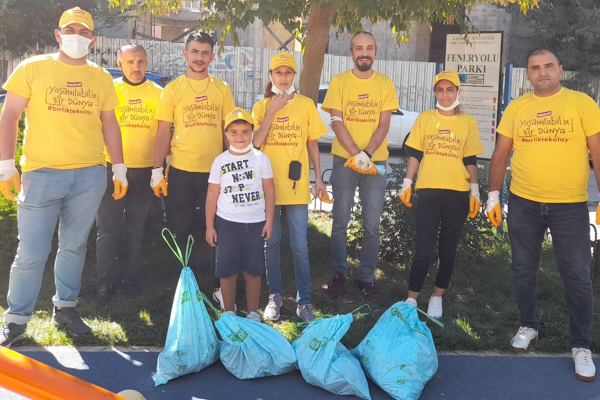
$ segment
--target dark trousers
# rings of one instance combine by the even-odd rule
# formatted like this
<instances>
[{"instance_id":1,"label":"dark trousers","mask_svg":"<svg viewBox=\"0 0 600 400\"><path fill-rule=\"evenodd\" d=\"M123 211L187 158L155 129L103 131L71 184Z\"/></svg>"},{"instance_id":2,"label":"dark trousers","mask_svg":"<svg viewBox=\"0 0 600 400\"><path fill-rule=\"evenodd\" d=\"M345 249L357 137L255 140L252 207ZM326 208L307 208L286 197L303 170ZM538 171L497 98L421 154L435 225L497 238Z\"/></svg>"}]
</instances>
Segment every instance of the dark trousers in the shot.
<instances>
[{"instance_id":1,"label":"dark trousers","mask_svg":"<svg viewBox=\"0 0 600 400\"><path fill-rule=\"evenodd\" d=\"M448 287L454 267L457 247L461 232L469 211L469 192L463 192L441 189L421 189L418 193L418 201L416 213L416 251L411 268L408 287L410 291L417 292L421 291L430 266L435 257L435 247L439 232L439 266L436 277L436 286L444 290Z\"/></svg>"},{"instance_id":2,"label":"dark trousers","mask_svg":"<svg viewBox=\"0 0 600 400\"><path fill-rule=\"evenodd\" d=\"M545 229L550 228L556 260L565 288L565 295L570 318L570 343L572 347L589 347L592 336L593 290L590 276L591 252L589 230L589 214L586 203L540 203L522 198L511 193L509 200L508 227L512 253L513 282L520 314L521 325L537 329L539 325L539 318L536 305L538 272Z\"/></svg>"},{"instance_id":3,"label":"dark trousers","mask_svg":"<svg viewBox=\"0 0 600 400\"><path fill-rule=\"evenodd\" d=\"M141 261L141 251L145 220L149 212L154 194L150 186L151 168L129 168L127 172L128 188L127 195L119 200L114 200L112 196L114 190L113 175L110 163L107 168L107 188L102 200L96 219L97 229L97 284L114 284L117 280L138 281Z\"/></svg>"}]
</instances>

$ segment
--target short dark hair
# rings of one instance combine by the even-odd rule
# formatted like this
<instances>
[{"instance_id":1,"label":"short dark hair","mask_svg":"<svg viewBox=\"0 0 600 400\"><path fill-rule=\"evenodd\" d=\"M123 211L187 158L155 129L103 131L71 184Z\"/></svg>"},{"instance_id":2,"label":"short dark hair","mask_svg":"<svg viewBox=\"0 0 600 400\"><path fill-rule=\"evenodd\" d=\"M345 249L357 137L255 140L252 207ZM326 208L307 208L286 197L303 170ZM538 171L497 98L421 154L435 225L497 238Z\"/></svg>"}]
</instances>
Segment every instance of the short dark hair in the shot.
<instances>
[{"instance_id":1,"label":"short dark hair","mask_svg":"<svg viewBox=\"0 0 600 400\"><path fill-rule=\"evenodd\" d=\"M529 61L532 56L536 56L541 54L544 53L549 53L555 56L555 57L557 61L558 65L561 65L560 59L556 51L548 47L539 47L530 51L526 56L526 61L525 65L527 69L528 67Z\"/></svg>"},{"instance_id":2,"label":"short dark hair","mask_svg":"<svg viewBox=\"0 0 600 400\"><path fill-rule=\"evenodd\" d=\"M361 32L357 32L352 36L350 45L350 49L352 52L354 40L358 35L364 35L371 36L373 39L375 43L375 48L377 51L377 47L375 39L372 33L367 31L359 31Z\"/></svg>"},{"instance_id":3,"label":"short dark hair","mask_svg":"<svg viewBox=\"0 0 600 400\"><path fill-rule=\"evenodd\" d=\"M143 46L136 44L126 44L122 46L117 50L117 59L119 59L122 53L128 50L130 50L134 52L142 51L143 53L147 55L147 54Z\"/></svg>"},{"instance_id":4,"label":"short dark hair","mask_svg":"<svg viewBox=\"0 0 600 400\"><path fill-rule=\"evenodd\" d=\"M213 50L215 45L215 41L214 40L208 33L204 32L199 32L197 31L192 33L187 37L186 42L186 48L187 50L188 44L192 41L196 41L202 43L207 43L211 45L211 50Z\"/></svg>"}]
</instances>

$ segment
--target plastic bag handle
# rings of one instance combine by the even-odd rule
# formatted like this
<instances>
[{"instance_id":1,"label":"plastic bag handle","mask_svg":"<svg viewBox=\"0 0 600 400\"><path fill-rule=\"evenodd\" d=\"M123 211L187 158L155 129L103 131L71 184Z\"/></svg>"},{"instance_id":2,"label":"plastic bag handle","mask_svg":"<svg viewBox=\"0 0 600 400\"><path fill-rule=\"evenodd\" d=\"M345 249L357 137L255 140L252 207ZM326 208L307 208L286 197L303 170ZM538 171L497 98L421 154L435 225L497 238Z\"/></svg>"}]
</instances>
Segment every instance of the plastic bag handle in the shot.
<instances>
[{"instance_id":1,"label":"plastic bag handle","mask_svg":"<svg viewBox=\"0 0 600 400\"><path fill-rule=\"evenodd\" d=\"M214 306L212 303L206 296L203 292L200 292L201 295L205 303L213 310L217 317L217 319L219 319L222 313L216 308ZM209 313L209 316L212 320L216 322L216 321Z\"/></svg>"},{"instance_id":2,"label":"plastic bag handle","mask_svg":"<svg viewBox=\"0 0 600 400\"><path fill-rule=\"evenodd\" d=\"M168 228L164 228L162 231L162 236L165 241L177 258L185 269L188 265L192 250L194 242L193 236L189 235L187 240L185 258L184 257L179 246L178 245L176 240L174 236ZM174 248L173 247L165 235L165 230L169 234L173 242Z\"/></svg>"},{"instance_id":3,"label":"plastic bag handle","mask_svg":"<svg viewBox=\"0 0 600 400\"><path fill-rule=\"evenodd\" d=\"M370 308L369 304L365 304L361 306L352 311L351 314L355 317L365 316L370 314ZM358 313L356 312L363 308L366 307L368 308L368 311L364 313Z\"/></svg>"},{"instance_id":4,"label":"plastic bag handle","mask_svg":"<svg viewBox=\"0 0 600 400\"><path fill-rule=\"evenodd\" d=\"M297 323L296 325L298 328L302 328L307 326L312 323L326 318L331 318L334 316L330 314L324 314L318 317L317 317L311 321Z\"/></svg>"},{"instance_id":5,"label":"plastic bag handle","mask_svg":"<svg viewBox=\"0 0 600 400\"><path fill-rule=\"evenodd\" d=\"M438 325L442 328L446 327L445 326L445 325L436 319L430 316L430 315L418 308L417 307L417 311L429 318L430 320Z\"/></svg>"}]
</instances>

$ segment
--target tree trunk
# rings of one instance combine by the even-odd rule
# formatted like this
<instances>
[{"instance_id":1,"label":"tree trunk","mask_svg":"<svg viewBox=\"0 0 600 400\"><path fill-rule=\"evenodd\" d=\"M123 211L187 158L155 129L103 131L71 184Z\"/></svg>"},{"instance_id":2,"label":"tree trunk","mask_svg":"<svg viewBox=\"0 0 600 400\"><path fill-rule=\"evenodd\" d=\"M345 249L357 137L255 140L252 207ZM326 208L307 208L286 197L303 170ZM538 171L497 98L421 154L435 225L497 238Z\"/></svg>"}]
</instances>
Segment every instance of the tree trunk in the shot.
<instances>
[{"instance_id":1,"label":"tree trunk","mask_svg":"<svg viewBox=\"0 0 600 400\"><path fill-rule=\"evenodd\" d=\"M332 2L324 2L320 4L315 3L311 5L306 35L305 49L300 77L299 88L300 93L312 99L316 105L318 97L318 92L325 55L334 8Z\"/></svg>"}]
</instances>

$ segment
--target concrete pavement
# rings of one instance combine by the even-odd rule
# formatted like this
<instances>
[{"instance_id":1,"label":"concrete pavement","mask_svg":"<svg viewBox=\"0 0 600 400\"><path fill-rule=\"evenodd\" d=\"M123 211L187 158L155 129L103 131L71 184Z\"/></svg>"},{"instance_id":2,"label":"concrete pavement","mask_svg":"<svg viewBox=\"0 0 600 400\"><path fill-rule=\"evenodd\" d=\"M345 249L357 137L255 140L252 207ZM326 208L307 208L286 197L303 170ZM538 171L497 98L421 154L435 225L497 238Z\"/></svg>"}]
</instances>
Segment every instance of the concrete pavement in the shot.
<instances>
[{"instance_id":1,"label":"concrete pavement","mask_svg":"<svg viewBox=\"0 0 600 400\"><path fill-rule=\"evenodd\" d=\"M339 397L306 383L298 370L282 376L242 381L234 377L218 362L205 370L173 380L166 384L155 388L152 377L156 367L157 349L140 351L121 349L109 349L105 351L90 351L84 348L77 350L73 348L21 348L15 346L15 350L44 363L115 392L127 389L139 390L148 400L259 400L281 399L290 400L335 399ZM578 381L574 375L573 363L569 355L533 355L517 356L510 354L440 354L438 372L426 386L420 399L459 400L566 400L600 400L600 380L589 383ZM385 392L370 382L372 400L392 399ZM0 400L21 400L21 397L0 389Z\"/></svg>"}]
</instances>

